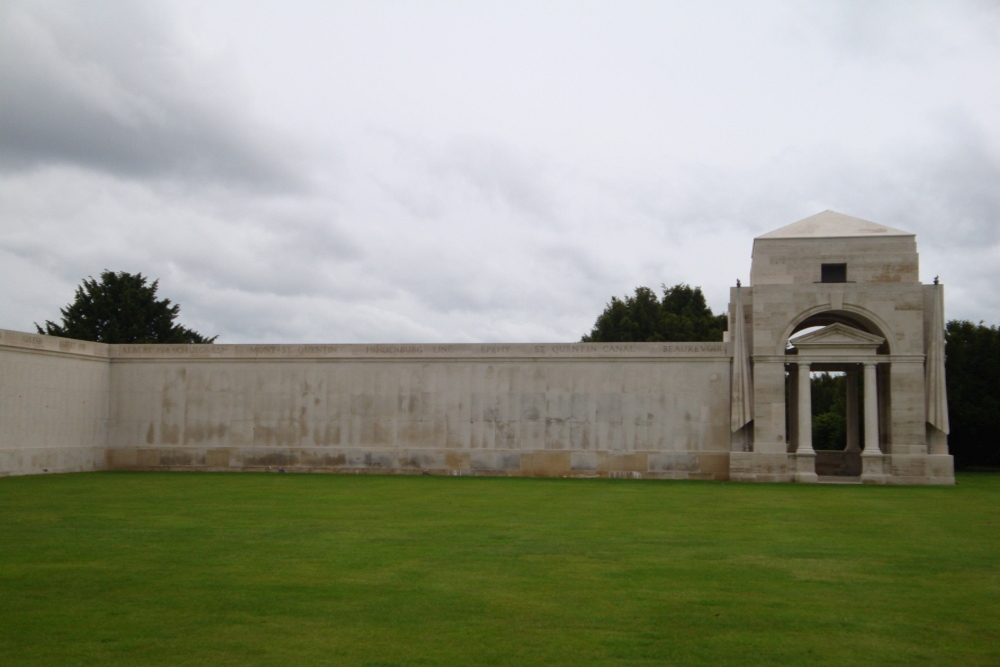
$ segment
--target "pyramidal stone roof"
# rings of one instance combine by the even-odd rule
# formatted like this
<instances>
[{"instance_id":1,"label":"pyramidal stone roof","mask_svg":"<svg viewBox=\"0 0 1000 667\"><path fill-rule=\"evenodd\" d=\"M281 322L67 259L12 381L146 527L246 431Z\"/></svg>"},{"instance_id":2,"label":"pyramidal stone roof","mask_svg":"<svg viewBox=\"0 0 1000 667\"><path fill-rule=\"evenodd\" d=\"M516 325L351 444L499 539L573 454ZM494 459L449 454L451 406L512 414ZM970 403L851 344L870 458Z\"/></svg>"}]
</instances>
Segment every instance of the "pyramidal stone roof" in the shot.
<instances>
[{"instance_id":1,"label":"pyramidal stone roof","mask_svg":"<svg viewBox=\"0 0 1000 667\"><path fill-rule=\"evenodd\" d=\"M890 236L916 236L912 233L893 228L869 221L839 213L831 210L826 210L757 237L759 239L810 238L855 237Z\"/></svg>"}]
</instances>

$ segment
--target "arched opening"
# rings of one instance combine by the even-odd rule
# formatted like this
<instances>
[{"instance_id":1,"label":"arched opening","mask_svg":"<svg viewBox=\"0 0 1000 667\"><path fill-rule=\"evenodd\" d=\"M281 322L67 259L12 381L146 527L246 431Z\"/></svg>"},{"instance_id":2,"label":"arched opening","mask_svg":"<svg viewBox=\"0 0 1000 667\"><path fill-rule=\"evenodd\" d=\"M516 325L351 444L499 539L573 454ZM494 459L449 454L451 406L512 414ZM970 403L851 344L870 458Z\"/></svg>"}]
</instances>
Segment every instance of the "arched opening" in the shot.
<instances>
[{"instance_id":1,"label":"arched opening","mask_svg":"<svg viewBox=\"0 0 1000 667\"><path fill-rule=\"evenodd\" d=\"M827 310L810 315L803 319L794 326L786 340L786 350L791 345L790 340L805 330L810 329L818 329L837 323L883 338L883 342L876 350L876 354L891 354L888 332L882 330L874 321L862 314L856 312L843 310Z\"/></svg>"},{"instance_id":2,"label":"arched opening","mask_svg":"<svg viewBox=\"0 0 1000 667\"><path fill-rule=\"evenodd\" d=\"M888 340L879 327L868 318L847 311L823 311L804 318L793 328L786 342L786 450L801 460L803 477L861 477L863 468L861 456L881 456L888 441L889 387Z\"/></svg>"},{"instance_id":3,"label":"arched opening","mask_svg":"<svg viewBox=\"0 0 1000 667\"><path fill-rule=\"evenodd\" d=\"M815 473L821 477L859 477L862 471L861 455L864 429L864 400L863 365L858 363L838 364L810 364L810 395L811 399L810 422L812 448L815 452ZM800 430L803 426L799 417L799 378L797 372L798 364L786 364L786 443L789 453L796 453L800 440Z\"/></svg>"}]
</instances>

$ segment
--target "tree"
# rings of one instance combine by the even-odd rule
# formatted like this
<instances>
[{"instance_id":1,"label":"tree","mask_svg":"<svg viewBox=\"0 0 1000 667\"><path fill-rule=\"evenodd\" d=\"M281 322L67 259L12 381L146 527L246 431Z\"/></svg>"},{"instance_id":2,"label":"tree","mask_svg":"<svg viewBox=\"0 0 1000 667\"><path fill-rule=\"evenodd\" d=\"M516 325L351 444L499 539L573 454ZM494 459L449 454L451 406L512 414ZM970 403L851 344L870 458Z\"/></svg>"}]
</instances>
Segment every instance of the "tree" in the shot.
<instances>
[{"instance_id":1,"label":"tree","mask_svg":"<svg viewBox=\"0 0 1000 667\"><path fill-rule=\"evenodd\" d=\"M812 445L815 450L845 450L847 429L846 418L842 415L831 411L813 416L812 430Z\"/></svg>"},{"instance_id":2,"label":"tree","mask_svg":"<svg viewBox=\"0 0 1000 667\"><path fill-rule=\"evenodd\" d=\"M622 299L613 297L596 321L591 333L582 337L582 342L623 342L700 341L721 341L727 325L726 314L714 315L707 305L701 289L681 283L669 288L662 284L663 296L662 301L653 290L647 287L637 287L633 296L627 296Z\"/></svg>"},{"instance_id":3,"label":"tree","mask_svg":"<svg viewBox=\"0 0 1000 667\"><path fill-rule=\"evenodd\" d=\"M979 467L1000 467L1000 446L997 435L1000 431L1000 329L995 325L990 327L961 320L951 320L946 325L946 377L950 424L949 447L958 468Z\"/></svg>"},{"instance_id":4,"label":"tree","mask_svg":"<svg viewBox=\"0 0 1000 667\"><path fill-rule=\"evenodd\" d=\"M147 285L147 279L141 274L117 273L106 270L101 273L100 282L91 278L85 279L77 289L74 301L65 308L60 309L62 316L62 325L46 320L44 329L36 324L37 333L107 343L213 343L217 336L209 338L173 322L180 310L179 305L171 305L170 299L156 299L158 280Z\"/></svg>"},{"instance_id":5,"label":"tree","mask_svg":"<svg viewBox=\"0 0 1000 667\"><path fill-rule=\"evenodd\" d=\"M812 438L814 450L843 450L846 445L847 424L846 419L846 377L842 374L823 373L811 377Z\"/></svg>"}]
</instances>

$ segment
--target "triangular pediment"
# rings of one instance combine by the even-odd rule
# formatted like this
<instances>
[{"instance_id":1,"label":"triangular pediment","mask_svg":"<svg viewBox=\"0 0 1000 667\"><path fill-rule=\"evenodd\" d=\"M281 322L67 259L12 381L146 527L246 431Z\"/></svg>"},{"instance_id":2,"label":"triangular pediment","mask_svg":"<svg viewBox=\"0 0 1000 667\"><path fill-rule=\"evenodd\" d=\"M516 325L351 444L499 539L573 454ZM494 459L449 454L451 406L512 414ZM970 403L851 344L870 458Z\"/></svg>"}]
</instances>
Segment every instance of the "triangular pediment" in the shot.
<instances>
[{"instance_id":1,"label":"triangular pediment","mask_svg":"<svg viewBox=\"0 0 1000 667\"><path fill-rule=\"evenodd\" d=\"M911 233L830 210L826 210L757 237L759 239L808 238L856 237L889 236L915 236Z\"/></svg>"},{"instance_id":2,"label":"triangular pediment","mask_svg":"<svg viewBox=\"0 0 1000 667\"><path fill-rule=\"evenodd\" d=\"M874 349L883 343L883 338L837 322L818 330L792 338L789 342L795 347L800 349L807 348L849 348L853 349L866 348Z\"/></svg>"}]
</instances>

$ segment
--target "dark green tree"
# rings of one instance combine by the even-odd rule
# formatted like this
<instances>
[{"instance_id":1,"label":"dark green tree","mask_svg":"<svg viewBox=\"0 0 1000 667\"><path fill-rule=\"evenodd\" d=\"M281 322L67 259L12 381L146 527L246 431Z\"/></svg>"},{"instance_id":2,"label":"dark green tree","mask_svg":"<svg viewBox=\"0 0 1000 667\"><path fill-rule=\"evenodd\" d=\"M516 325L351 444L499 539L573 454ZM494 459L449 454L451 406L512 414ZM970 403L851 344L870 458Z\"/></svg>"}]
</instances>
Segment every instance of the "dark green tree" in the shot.
<instances>
[{"instance_id":1,"label":"dark green tree","mask_svg":"<svg viewBox=\"0 0 1000 667\"><path fill-rule=\"evenodd\" d=\"M46 321L44 329L35 323L38 333L42 334L107 343L213 343L216 336L209 338L173 322L180 310L179 305L171 305L170 299L156 299L158 280L149 284L143 275L104 270L99 281L92 278L85 279L77 289L74 301L65 308L61 308L62 324Z\"/></svg>"},{"instance_id":2,"label":"dark green tree","mask_svg":"<svg viewBox=\"0 0 1000 667\"><path fill-rule=\"evenodd\" d=\"M846 419L843 415L833 412L826 412L813 416L813 425L812 444L815 450L844 450L846 445L846 438L847 428Z\"/></svg>"},{"instance_id":3,"label":"dark green tree","mask_svg":"<svg viewBox=\"0 0 1000 667\"><path fill-rule=\"evenodd\" d=\"M961 320L951 320L946 325L946 380L948 397L950 430L949 447L958 468L981 467L1000 467L1000 371L1000 330L996 325L988 326Z\"/></svg>"},{"instance_id":4,"label":"dark green tree","mask_svg":"<svg viewBox=\"0 0 1000 667\"><path fill-rule=\"evenodd\" d=\"M823 372L811 378L813 447L818 450L841 450L845 448L847 428L846 421L846 375Z\"/></svg>"},{"instance_id":5,"label":"dark green tree","mask_svg":"<svg viewBox=\"0 0 1000 667\"><path fill-rule=\"evenodd\" d=\"M613 297L596 321L591 333L582 337L582 342L619 342L720 341L727 325L726 314L714 315L707 305L702 290L682 283L669 288L662 286L663 296L662 301L653 290L647 287L637 287L633 296L627 296L622 299Z\"/></svg>"}]
</instances>

